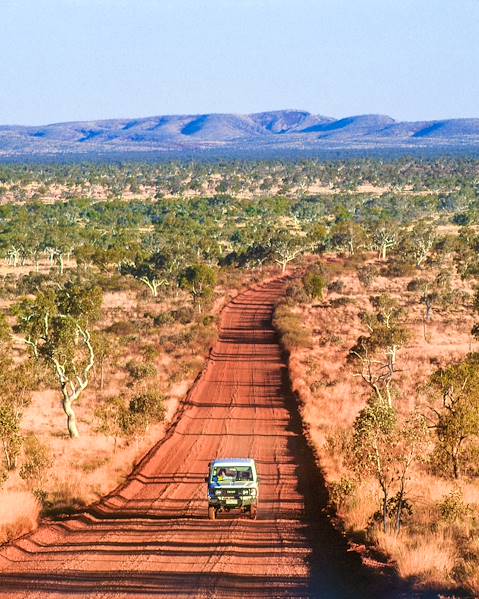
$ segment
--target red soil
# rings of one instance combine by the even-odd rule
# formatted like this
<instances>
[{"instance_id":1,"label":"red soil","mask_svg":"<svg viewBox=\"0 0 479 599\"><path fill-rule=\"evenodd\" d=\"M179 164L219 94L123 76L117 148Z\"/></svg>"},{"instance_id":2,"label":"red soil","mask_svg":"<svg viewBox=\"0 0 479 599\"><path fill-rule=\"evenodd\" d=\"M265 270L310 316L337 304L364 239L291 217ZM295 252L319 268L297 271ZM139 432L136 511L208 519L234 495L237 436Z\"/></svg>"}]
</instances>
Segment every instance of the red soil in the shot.
<instances>
[{"instance_id":1,"label":"red soil","mask_svg":"<svg viewBox=\"0 0 479 599\"><path fill-rule=\"evenodd\" d=\"M248 592L251 597L378 597L377 575L366 571L357 555L347 551L347 546L323 512L326 501L323 483L302 433L295 400L290 391L287 366L271 324L274 302L284 291L285 279L278 279L240 294L223 312L220 337L211 354L207 369L184 403L168 435L146 455L125 484L84 513L62 520L45 523L35 532L4 548L0 553L0 593L12 597L61 597L75 595L83 597L238 596ZM257 521L238 516L221 516L215 521L208 521L205 477L210 459L217 457L254 457L260 470L261 494Z\"/></svg>"}]
</instances>

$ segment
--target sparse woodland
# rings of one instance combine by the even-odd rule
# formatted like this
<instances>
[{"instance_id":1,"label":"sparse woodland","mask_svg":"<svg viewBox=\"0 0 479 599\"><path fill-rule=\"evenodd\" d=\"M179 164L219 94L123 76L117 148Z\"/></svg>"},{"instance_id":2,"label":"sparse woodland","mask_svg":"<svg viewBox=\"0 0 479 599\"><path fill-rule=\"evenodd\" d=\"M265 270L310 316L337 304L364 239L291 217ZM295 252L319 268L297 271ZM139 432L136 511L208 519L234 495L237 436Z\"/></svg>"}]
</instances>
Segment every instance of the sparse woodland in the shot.
<instances>
[{"instance_id":1,"label":"sparse woodland","mask_svg":"<svg viewBox=\"0 0 479 599\"><path fill-rule=\"evenodd\" d=\"M293 385L300 396L304 423L326 478L332 512L357 547L375 545L394 561L400 574L421 588L449 588L479 594L479 293L479 162L469 159L404 159L393 161L368 160L243 163L0 165L0 357L0 437L3 449L0 470L0 542L34 527L39 514L66 512L96 499L120 481L140 454L161 437L179 402L203 365L215 335L219 309L236 290L273 273L296 269L297 275L276 311L275 324L289 353Z\"/></svg>"},{"instance_id":2,"label":"sparse woodland","mask_svg":"<svg viewBox=\"0 0 479 599\"><path fill-rule=\"evenodd\" d=\"M277 307L277 323L290 356L291 379L300 399L304 423L325 475L332 513L339 519L357 550L372 544L394 559L400 574L420 589L444 589L475 597L479 591L478 509L479 505L479 418L477 312L477 282L464 268L463 257L467 252L461 233L448 245L439 237L420 266L416 264L414 253L393 251L385 261L371 252L328 254L308 264L305 276L291 285L287 298Z\"/></svg>"}]
</instances>

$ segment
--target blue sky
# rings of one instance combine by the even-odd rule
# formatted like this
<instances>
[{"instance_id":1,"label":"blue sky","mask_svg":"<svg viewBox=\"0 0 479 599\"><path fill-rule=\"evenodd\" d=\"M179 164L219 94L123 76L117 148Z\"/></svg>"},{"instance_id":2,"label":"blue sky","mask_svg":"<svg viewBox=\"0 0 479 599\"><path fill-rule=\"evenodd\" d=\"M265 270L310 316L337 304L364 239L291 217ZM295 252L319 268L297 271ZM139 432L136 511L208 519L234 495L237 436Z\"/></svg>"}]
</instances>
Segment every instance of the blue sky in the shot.
<instances>
[{"instance_id":1,"label":"blue sky","mask_svg":"<svg viewBox=\"0 0 479 599\"><path fill-rule=\"evenodd\" d=\"M248 112L284 108L298 108L335 117L368 113L384 113L403 120L414 120L453 117L479 117L479 0L0 0L0 123L37 124L64 121L179 113Z\"/></svg>"}]
</instances>

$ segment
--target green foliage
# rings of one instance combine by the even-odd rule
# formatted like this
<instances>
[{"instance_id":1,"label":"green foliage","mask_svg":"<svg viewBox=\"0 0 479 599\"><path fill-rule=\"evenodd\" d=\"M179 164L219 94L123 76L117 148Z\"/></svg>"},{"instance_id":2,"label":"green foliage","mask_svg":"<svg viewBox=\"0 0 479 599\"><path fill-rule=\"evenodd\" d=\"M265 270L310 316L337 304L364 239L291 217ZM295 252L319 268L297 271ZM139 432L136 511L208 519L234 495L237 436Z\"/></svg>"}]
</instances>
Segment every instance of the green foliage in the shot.
<instances>
[{"instance_id":1,"label":"green foliage","mask_svg":"<svg viewBox=\"0 0 479 599\"><path fill-rule=\"evenodd\" d=\"M373 520L380 521L385 532L392 527L398 532L404 519L411 511L411 506L406 497L406 488L407 474L411 464L421 456L427 437L427 429L425 419L418 414L413 414L406 420L400 419L395 409L387 403L373 396L357 417L354 424L351 461L358 473L373 476L378 482L382 494L379 516L374 515Z\"/></svg>"},{"instance_id":2,"label":"green foliage","mask_svg":"<svg viewBox=\"0 0 479 599\"><path fill-rule=\"evenodd\" d=\"M386 294L371 298L371 302L376 311L363 313L361 317L370 335L361 335L354 346L350 350L348 358L351 363L359 365L361 370L359 374L364 382L370 387L378 399L392 405L394 377L397 369L396 364L398 350L408 341L408 332L401 322L403 312L397 301Z\"/></svg>"},{"instance_id":3,"label":"green foliage","mask_svg":"<svg viewBox=\"0 0 479 599\"><path fill-rule=\"evenodd\" d=\"M20 329L24 333L26 343L31 349L34 358L47 364L56 378L62 394L62 404L67 417L67 423L70 436L74 437L78 436L75 414L72 406L89 383L89 374L95 363L95 356L90 328L101 316L102 292L100 288L93 286L85 286L75 281L68 281L62 286L39 292L34 299L24 299L16 308Z\"/></svg>"},{"instance_id":4,"label":"green foliage","mask_svg":"<svg viewBox=\"0 0 479 599\"><path fill-rule=\"evenodd\" d=\"M11 342L12 331L5 314L0 312L0 347L6 348Z\"/></svg>"},{"instance_id":5,"label":"green foliage","mask_svg":"<svg viewBox=\"0 0 479 599\"><path fill-rule=\"evenodd\" d=\"M13 470L16 466L18 456L21 450L22 440L20 433L20 423L21 415L14 407L11 403L6 403L2 401L0 404L0 440L2 444L4 465L7 470Z\"/></svg>"},{"instance_id":6,"label":"green foliage","mask_svg":"<svg viewBox=\"0 0 479 599\"><path fill-rule=\"evenodd\" d=\"M155 376L157 372L156 366L151 362L139 362L135 360L130 360L126 365L126 369L132 379L136 380L140 380L151 377Z\"/></svg>"},{"instance_id":7,"label":"green foliage","mask_svg":"<svg viewBox=\"0 0 479 599\"><path fill-rule=\"evenodd\" d=\"M434 227L424 222L419 222L413 226L411 230L405 230L399 248L401 255L405 257L418 268L423 265L432 251L436 240L436 233Z\"/></svg>"},{"instance_id":8,"label":"green foliage","mask_svg":"<svg viewBox=\"0 0 479 599\"><path fill-rule=\"evenodd\" d=\"M53 464L53 459L49 447L39 441L35 435L30 435L25 438L23 449L24 459L19 471L19 476L37 488L41 488L47 471Z\"/></svg>"},{"instance_id":9,"label":"green foliage","mask_svg":"<svg viewBox=\"0 0 479 599\"><path fill-rule=\"evenodd\" d=\"M370 470L371 469L375 472L377 467L376 460L376 452L382 445L387 446L395 430L397 422L397 416L394 408L383 402L376 400L371 400L361 411L355 421L353 443L356 459L356 464L362 469Z\"/></svg>"},{"instance_id":10,"label":"green foliage","mask_svg":"<svg viewBox=\"0 0 479 599\"><path fill-rule=\"evenodd\" d=\"M151 423L163 421L165 416L165 412L164 397L156 391L148 390L134 396L129 402L128 407L129 411L133 418L138 428L147 428Z\"/></svg>"},{"instance_id":11,"label":"green foliage","mask_svg":"<svg viewBox=\"0 0 479 599\"><path fill-rule=\"evenodd\" d=\"M120 272L125 275L130 275L147 286L150 290L153 297L157 297L160 287L167 287L171 282L171 278L168 270L167 257L159 253L155 253L145 258L139 254L133 261L126 261L121 263Z\"/></svg>"},{"instance_id":12,"label":"green foliage","mask_svg":"<svg viewBox=\"0 0 479 599\"><path fill-rule=\"evenodd\" d=\"M437 370L430 378L429 390L436 403L431 405L435 420L436 444L433 460L434 467L443 474L459 478L466 470L477 474L475 464L478 455L479 445L479 354L470 354L462 362Z\"/></svg>"},{"instance_id":13,"label":"green foliage","mask_svg":"<svg viewBox=\"0 0 479 599\"><path fill-rule=\"evenodd\" d=\"M310 243L308 239L299 235L294 230L283 228L282 228L272 231L270 242L271 254L275 262L276 262L282 267L282 271L285 272L287 265L304 252Z\"/></svg>"},{"instance_id":14,"label":"green foliage","mask_svg":"<svg viewBox=\"0 0 479 599\"><path fill-rule=\"evenodd\" d=\"M25 299L15 308L21 330L26 336L28 344L32 347L35 356L44 359L50 364L54 359L65 365L66 375L75 375L78 370L77 361L77 350L81 331L85 332L99 317L101 313L102 293L98 287L87 287L75 282L68 282L63 286L57 289L49 289L39 292L34 299Z\"/></svg>"},{"instance_id":15,"label":"green foliage","mask_svg":"<svg viewBox=\"0 0 479 599\"><path fill-rule=\"evenodd\" d=\"M305 291L311 300L323 300L324 291L327 285L327 280L325 275L318 269L311 269L306 273L302 279L303 286Z\"/></svg>"},{"instance_id":16,"label":"green foliage","mask_svg":"<svg viewBox=\"0 0 479 599\"><path fill-rule=\"evenodd\" d=\"M203 263L197 263L189 266L184 270L180 276L180 286L190 292L193 298L193 302L198 306L200 313L204 302L212 297L217 278L217 273L215 269Z\"/></svg>"},{"instance_id":17,"label":"green foliage","mask_svg":"<svg viewBox=\"0 0 479 599\"><path fill-rule=\"evenodd\" d=\"M107 330L107 332L120 337L125 337L137 335L139 333L139 329L138 325L130 320L118 320L110 325Z\"/></svg>"},{"instance_id":18,"label":"green foliage","mask_svg":"<svg viewBox=\"0 0 479 599\"><path fill-rule=\"evenodd\" d=\"M329 499L330 503L336 510L340 510L347 500L348 500L353 496L356 489L356 485L355 481L347 477L343 477L338 481L333 481L328 485Z\"/></svg>"},{"instance_id":19,"label":"green foliage","mask_svg":"<svg viewBox=\"0 0 479 599\"><path fill-rule=\"evenodd\" d=\"M343 216L337 213L335 217L337 223L331 228L330 237L330 242L333 248L342 251L347 251L350 256L354 255L358 250L365 247L367 243L367 233L363 226L357 223L352 220L352 215L348 214L345 219L345 215L343 211Z\"/></svg>"},{"instance_id":20,"label":"green foliage","mask_svg":"<svg viewBox=\"0 0 479 599\"><path fill-rule=\"evenodd\" d=\"M402 523L409 517L413 516L413 508L411 502L406 497L402 496L399 490L394 496L389 497L385 505L385 510L383 509L378 510L370 517L369 527L379 524L383 524L385 512L387 518L390 522L394 522L398 517Z\"/></svg>"},{"instance_id":21,"label":"green foliage","mask_svg":"<svg viewBox=\"0 0 479 599\"><path fill-rule=\"evenodd\" d=\"M153 318L154 325L159 327L172 324L176 321L175 320L174 316L171 311L167 312L163 312L157 315Z\"/></svg>"},{"instance_id":22,"label":"green foliage","mask_svg":"<svg viewBox=\"0 0 479 599\"><path fill-rule=\"evenodd\" d=\"M177 322L183 325L189 324L193 321L195 317L195 313L193 309L189 306L185 306L168 312L164 312L154 317L153 321L154 321L155 326L161 326L173 324Z\"/></svg>"},{"instance_id":23,"label":"green foliage","mask_svg":"<svg viewBox=\"0 0 479 599\"><path fill-rule=\"evenodd\" d=\"M472 510L471 506L465 503L464 500L463 495L460 489L455 489L445 496L438 505L438 509L441 520L450 525L463 520L469 515L471 514Z\"/></svg>"},{"instance_id":24,"label":"green foliage","mask_svg":"<svg viewBox=\"0 0 479 599\"><path fill-rule=\"evenodd\" d=\"M367 289L371 286L374 281L379 275L379 269L374 265L370 264L358 269L358 278L362 285Z\"/></svg>"},{"instance_id":25,"label":"green foliage","mask_svg":"<svg viewBox=\"0 0 479 599\"><path fill-rule=\"evenodd\" d=\"M23 409L30 403L32 390L38 382L37 377L32 376L31 363L27 361L17 365L10 356L11 350L11 331L6 319L3 316L0 320L0 360L0 441L2 445L2 451L4 466L7 471L13 470L17 464L17 459L21 450L22 442L20 427Z\"/></svg>"},{"instance_id":26,"label":"green foliage","mask_svg":"<svg viewBox=\"0 0 479 599\"><path fill-rule=\"evenodd\" d=\"M166 413L164 396L154 390L146 390L129 397L122 395L107 399L99 406L96 412L96 417L99 423L99 430L105 434L115 437L115 446L118 437L131 437L142 433L152 424L163 421Z\"/></svg>"}]
</instances>

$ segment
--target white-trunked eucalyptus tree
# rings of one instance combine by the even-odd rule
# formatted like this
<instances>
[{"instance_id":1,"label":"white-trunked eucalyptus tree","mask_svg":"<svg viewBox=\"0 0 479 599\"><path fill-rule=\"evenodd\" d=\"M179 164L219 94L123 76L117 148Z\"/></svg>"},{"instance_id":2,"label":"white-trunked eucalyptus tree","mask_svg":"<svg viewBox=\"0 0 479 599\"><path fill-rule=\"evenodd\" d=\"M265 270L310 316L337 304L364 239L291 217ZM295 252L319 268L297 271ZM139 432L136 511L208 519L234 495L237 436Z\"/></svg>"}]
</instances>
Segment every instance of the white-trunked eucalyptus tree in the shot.
<instances>
[{"instance_id":1,"label":"white-trunked eucalyptus tree","mask_svg":"<svg viewBox=\"0 0 479 599\"><path fill-rule=\"evenodd\" d=\"M72 439L79 436L74 408L74 404L88 385L95 360L94 344L92 338L92 325L101 317L102 291L97 287L87 287L74 282L67 282L64 286L39 292L34 299L24 299L17 308L20 328L25 336L25 341L30 348L35 359L44 361L51 369L58 383L62 397L62 406L67 418L68 433Z\"/></svg>"}]
</instances>

